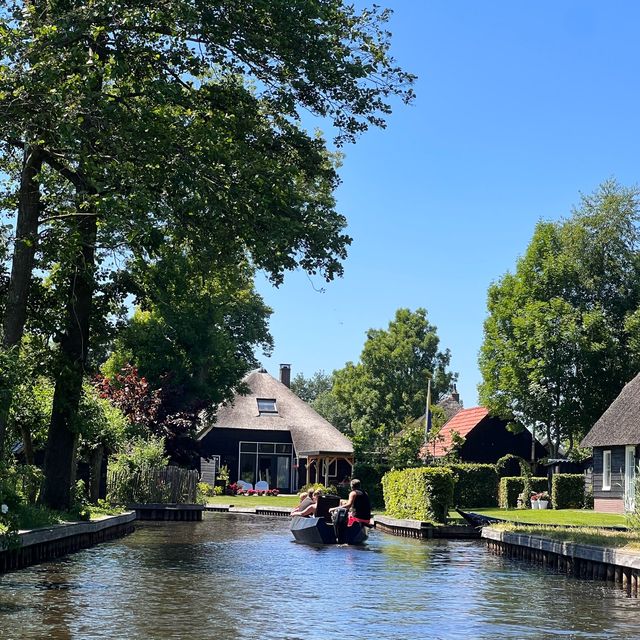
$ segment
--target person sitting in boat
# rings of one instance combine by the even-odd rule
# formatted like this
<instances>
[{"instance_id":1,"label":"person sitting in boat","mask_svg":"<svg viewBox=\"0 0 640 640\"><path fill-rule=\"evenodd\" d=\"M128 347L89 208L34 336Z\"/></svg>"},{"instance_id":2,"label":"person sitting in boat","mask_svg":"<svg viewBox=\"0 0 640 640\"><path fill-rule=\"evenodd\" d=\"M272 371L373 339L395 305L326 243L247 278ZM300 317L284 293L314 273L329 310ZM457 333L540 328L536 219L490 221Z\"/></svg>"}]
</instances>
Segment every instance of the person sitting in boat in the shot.
<instances>
[{"instance_id":1,"label":"person sitting in boat","mask_svg":"<svg viewBox=\"0 0 640 640\"><path fill-rule=\"evenodd\" d=\"M300 505L289 514L293 517L294 516L309 517L314 515L316 510L318 498L324 493L321 489L316 489L313 493L313 498L311 504L300 510Z\"/></svg>"},{"instance_id":2,"label":"person sitting in boat","mask_svg":"<svg viewBox=\"0 0 640 640\"><path fill-rule=\"evenodd\" d=\"M314 503L313 497L314 497L314 489L310 489L299 494L300 503L296 506L295 511L303 511Z\"/></svg>"},{"instance_id":3,"label":"person sitting in boat","mask_svg":"<svg viewBox=\"0 0 640 640\"><path fill-rule=\"evenodd\" d=\"M364 526L370 524L371 515L371 503L368 494L362 489L360 480L353 478L350 484L351 491L347 500L342 500L340 507L335 507L329 511L334 511L341 508L347 509L349 514L347 526L352 526L355 522L359 522Z\"/></svg>"}]
</instances>

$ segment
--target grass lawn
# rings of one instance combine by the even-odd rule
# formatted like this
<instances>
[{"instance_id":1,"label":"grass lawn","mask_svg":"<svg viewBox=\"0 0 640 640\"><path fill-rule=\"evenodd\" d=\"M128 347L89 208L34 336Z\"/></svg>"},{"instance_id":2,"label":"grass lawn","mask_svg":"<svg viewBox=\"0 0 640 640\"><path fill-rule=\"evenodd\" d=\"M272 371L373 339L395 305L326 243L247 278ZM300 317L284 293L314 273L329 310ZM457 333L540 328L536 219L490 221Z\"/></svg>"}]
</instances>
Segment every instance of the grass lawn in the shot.
<instances>
[{"instance_id":1,"label":"grass lawn","mask_svg":"<svg viewBox=\"0 0 640 640\"><path fill-rule=\"evenodd\" d=\"M490 509L469 509L473 512L522 524L544 524L565 525L587 527L610 526L626 526L626 520L623 515L602 513L598 513L588 510L571 509L553 510L537 510L532 509L510 510L492 508Z\"/></svg>"},{"instance_id":2,"label":"grass lawn","mask_svg":"<svg viewBox=\"0 0 640 640\"><path fill-rule=\"evenodd\" d=\"M221 496L207 496L207 504L212 505L220 504L225 505L232 505L236 507L254 507L259 506L294 507L299 504L299 497L295 495L263 496L230 496L225 495Z\"/></svg>"}]
</instances>

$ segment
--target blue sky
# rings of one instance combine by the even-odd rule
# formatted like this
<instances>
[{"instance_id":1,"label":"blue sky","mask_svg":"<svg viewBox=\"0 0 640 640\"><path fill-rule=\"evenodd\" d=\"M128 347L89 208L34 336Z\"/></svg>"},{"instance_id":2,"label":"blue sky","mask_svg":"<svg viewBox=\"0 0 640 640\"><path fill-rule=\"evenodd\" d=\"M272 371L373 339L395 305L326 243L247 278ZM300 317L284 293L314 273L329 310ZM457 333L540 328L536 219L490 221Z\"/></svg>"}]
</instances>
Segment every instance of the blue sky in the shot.
<instances>
[{"instance_id":1,"label":"blue sky","mask_svg":"<svg viewBox=\"0 0 640 640\"><path fill-rule=\"evenodd\" d=\"M301 372L308 376L320 369L329 372L359 358L368 328L385 328L399 307L426 308L431 322L437 326L442 348L452 350L451 369L459 373L458 389L467 408L477 404L478 364L488 285L510 270L527 247L537 220L568 216L582 193L590 193L604 180L613 176L626 185L637 184L640 143L640 37L640 3L629 1L498 2L397 0L380 3L392 8L393 55L405 69L418 75L415 104L396 107L385 131L370 131L346 149L337 207L349 220L348 230L354 239L342 279L329 284L300 272L291 273L278 290L259 278L258 289L274 310L270 326L276 345L271 358L261 358L269 371L277 376L279 362L292 363L292 375Z\"/></svg>"}]
</instances>

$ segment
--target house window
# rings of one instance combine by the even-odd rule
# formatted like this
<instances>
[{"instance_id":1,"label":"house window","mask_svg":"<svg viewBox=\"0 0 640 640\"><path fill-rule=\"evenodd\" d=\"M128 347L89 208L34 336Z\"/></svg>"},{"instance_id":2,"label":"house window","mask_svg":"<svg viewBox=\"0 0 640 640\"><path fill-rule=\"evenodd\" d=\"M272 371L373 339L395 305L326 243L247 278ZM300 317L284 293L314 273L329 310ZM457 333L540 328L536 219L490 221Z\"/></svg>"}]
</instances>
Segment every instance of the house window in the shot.
<instances>
[{"instance_id":1,"label":"house window","mask_svg":"<svg viewBox=\"0 0 640 640\"><path fill-rule=\"evenodd\" d=\"M265 414L277 414L276 399L268 399L258 398L257 400L258 410L260 415Z\"/></svg>"},{"instance_id":2,"label":"house window","mask_svg":"<svg viewBox=\"0 0 640 640\"><path fill-rule=\"evenodd\" d=\"M611 451L606 449L603 453L603 462L602 485L602 490L611 490Z\"/></svg>"},{"instance_id":3,"label":"house window","mask_svg":"<svg viewBox=\"0 0 640 640\"><path fill-rule=\"evenodd\" d=\"M238 478L248 483L254 484L260 481L266 482L270 488L276 488L286 491L290 491L291 481L291 466L292 444L246 442L242 440L239 444L239 459Z\"/></svg>"}]
</instances>

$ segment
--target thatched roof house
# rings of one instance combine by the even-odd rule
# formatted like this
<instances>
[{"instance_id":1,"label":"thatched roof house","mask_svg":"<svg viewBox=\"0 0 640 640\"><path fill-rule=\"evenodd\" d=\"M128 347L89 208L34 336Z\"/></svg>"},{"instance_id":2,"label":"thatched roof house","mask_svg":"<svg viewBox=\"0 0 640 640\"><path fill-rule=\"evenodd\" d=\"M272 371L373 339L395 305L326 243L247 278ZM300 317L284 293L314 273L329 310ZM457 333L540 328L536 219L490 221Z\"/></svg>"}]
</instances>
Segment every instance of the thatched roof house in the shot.
<instances>
[{"instance_id":1,"label":"thatched roof house","mask_svg":"<svg viewBox=\"0 0 640 640\"><path fill-rule=\"evenodd\" d=\"M640 443L640 373L633 380L626 384L618 396L597 421L582 441L580 446L593 448L593 481L594 507L596 511L621 513L635 507L634 490L634 480L638 459L637 450Z\"/></svg>"},{"instance_id":2,"label":"thatched roof house","mask_svg":"<svg viewBox=\"0 0 640 640\"><path fill-rule=\"evenodd\" d=\"M640 443L640 373L633 380L626 384L618 396L593 426L580 444L584 447L595 447L615 445L627 445Z\"/></svg>"},{"instance_id":3,"label":"thatched roof house","mask_svg":"<svg viewBox=\"0 0 640 640\"><path fill-rule=\"evenodd\" d=\"M353 446L351 441L289 389L290 371L289 365L281 365L281 382L275 379L263 369L251 371L242 381L249 391L246 395L236 394L232 402L218 408L215 421L205 427L199 435L203 457L220 456L220 463L229 466L232 479L241 479L252 484L260 480L266 481L273 487L294 491L307 482L335 483L352 474Z\"/></svg>"}]
</instances>

